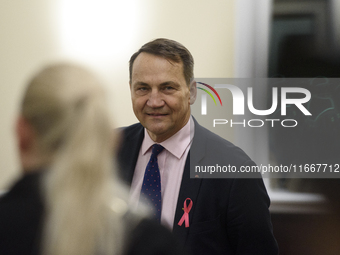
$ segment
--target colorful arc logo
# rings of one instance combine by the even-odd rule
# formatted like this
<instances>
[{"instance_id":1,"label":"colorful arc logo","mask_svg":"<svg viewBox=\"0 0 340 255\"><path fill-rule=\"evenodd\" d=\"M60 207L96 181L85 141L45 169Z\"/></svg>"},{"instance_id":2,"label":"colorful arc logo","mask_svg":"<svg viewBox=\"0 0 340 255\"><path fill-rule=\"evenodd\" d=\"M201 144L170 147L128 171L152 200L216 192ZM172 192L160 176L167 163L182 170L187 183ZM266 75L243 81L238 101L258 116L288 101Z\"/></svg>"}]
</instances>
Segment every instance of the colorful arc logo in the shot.
<instances>
[{"instance_id":1,"label":"colorful arc logo","mask_svg":"<svg viewBox=\"0 0 340 255\"><path fill-rule=\"evenodd\" d=\"M222 102L220 97L216 90L211 86L207 84L200 82L196 82L199 84L201 84L207 87L215 93L215 94L218 98L220 102L220 103L222 107ZM212 94L207 90L203 88L199 87L197 87L197 88L202 90L206 92L206 93L210 95L210 96L213 100L215 104L216 105L217 105L216 101Z\"/></svg>"},{"instance_id":2,"label":"colorful arc logo","mask_svg":"<svg viewBox=\"0 0 340 255\"><path fill-rule=\"evenodd\" d=\"M207 113L207 103L206 94L202 94L201 107L201 113L202 115L206 115ZM218 98L221 105L222 107L222 102L220 97L216 90L211 86L205 83L199 82L197 82L197 83L205 86L215 93L215 94ZM212 93L210 92L206 89L200 87L196 87L206 92L213 100L215 104L216 105L217 105L216 101Z\"/></svg>"}]
</instances>

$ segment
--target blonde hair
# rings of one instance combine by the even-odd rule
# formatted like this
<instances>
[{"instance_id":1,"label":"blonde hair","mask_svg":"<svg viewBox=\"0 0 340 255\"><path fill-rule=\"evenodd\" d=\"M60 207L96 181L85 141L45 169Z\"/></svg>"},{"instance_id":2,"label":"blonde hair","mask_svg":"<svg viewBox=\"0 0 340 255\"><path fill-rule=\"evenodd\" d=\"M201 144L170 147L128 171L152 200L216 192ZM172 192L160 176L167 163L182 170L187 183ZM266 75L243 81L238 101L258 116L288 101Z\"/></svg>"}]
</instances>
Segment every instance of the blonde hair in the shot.
<instances>
[{"instance_id":1,"label":"blonde hair","mask_svg":"<svg viewBox=\"0 0 340 255\"><path fill-rule=\"evenodd\" d=\"M24 118L33 126L37 133L39 146L41 153L45 158L46 166L42 180L42 191L46 209L41 250L42 254L55 255L80 254L84 255L97 253L104 254L120 254L122 248L123 224L121 218L125 204L123 195L118 194L118 183L113 171L113 131L105 101L105 94L96 77L87 70L79 66L68 64L58 64L46 68L36 75L29 84L24 97L21 110Z\"/></svg>"}]
</instances>

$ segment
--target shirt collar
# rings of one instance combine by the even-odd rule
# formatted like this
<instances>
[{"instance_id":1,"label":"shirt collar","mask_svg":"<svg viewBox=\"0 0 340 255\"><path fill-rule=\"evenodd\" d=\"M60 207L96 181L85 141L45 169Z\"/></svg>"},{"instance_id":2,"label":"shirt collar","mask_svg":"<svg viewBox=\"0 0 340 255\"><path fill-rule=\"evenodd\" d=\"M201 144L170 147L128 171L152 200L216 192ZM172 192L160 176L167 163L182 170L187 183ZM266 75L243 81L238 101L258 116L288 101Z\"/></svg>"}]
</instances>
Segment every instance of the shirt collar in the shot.
<instances>
[{"instance_id":1,"label":"shirt collar","mask_svg":"<svg viewBox=\"0 0 340 255\"><path fill-rule=\"evenodd\" d=\"M190 118L186 125L175 134L166 140L160 143L164 148L172 154L179 159L182 157L186 149L190 144L192 140L194 132L194 122L192 116L190 116ZM146 155L145 154L155 142L152 140L148 133L146 129L144 127L144 132L145 134L141 149L142 149L142 155Z\"/></svg>"}]
</instances>

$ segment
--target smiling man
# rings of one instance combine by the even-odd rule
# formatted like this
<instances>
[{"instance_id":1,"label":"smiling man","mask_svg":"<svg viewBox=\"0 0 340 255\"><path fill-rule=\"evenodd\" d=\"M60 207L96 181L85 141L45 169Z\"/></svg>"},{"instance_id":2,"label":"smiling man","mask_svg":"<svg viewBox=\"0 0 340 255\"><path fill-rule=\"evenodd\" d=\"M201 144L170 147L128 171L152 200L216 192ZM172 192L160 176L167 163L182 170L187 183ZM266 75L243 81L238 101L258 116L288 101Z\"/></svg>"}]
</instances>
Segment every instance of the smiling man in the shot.
<instances>
[{"instance_id":1,"label":"smiling man","mask_svg":"<svg viewBox=\"0 0 340 255\"><path fill-rule=\"evenodd\" d=\"M196 98L196 84L193 78L193 59L189 51L180 43L166 39L157 39L142 46L130 59L130 89L134 113L140 122L122 130L122 142L118 157L123 179L131 185L131 202L136 205L142 200L149 205L156 220L171 229L185 251L191 254L277 254L277 244L273 236L268 207L270 203L262 179L190 179L190 153L197 153L202 164L212 159L211 154L221 154L217 163L224 165L230 164L238 167L255 164L242 150L200 126L190 114L190 105L194 103Z\"/></svg>"},{"instance_id":2,"label":"smiling man","mask_svg":"<svg viewBox=\"0 0 340 255\"><path fill-rule=\"evenodd\" d=\"M146 129L151 138L155 142L160 143L167 139L178 132L183 127L188 123L190 115L190 104L195 101L195 93L189 93L195 91L195 83L187 84L183 72L183 63L172 62L160 56L142 52L137 57L134 62L130 82L132 100L134 113L140 122Z\"/></svg>"}]
</instances>

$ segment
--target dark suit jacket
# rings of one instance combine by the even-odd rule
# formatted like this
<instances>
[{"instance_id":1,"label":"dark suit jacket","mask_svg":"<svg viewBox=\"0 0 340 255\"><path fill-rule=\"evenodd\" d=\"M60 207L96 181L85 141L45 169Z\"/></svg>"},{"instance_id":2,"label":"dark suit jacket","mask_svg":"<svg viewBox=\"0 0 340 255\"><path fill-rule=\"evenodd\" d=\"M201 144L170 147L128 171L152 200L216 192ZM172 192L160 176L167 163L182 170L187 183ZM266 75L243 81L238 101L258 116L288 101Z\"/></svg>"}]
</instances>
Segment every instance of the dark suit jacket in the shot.
<instances>
[{"instance_id":1,"label":"dark suit jacket","mask_svg":"<svg viewBox=\"0 0 340 255\"><path fill-rule=\"evenodd\" d=\"M261 178L244 179L230 178L217 179L195 178L190 178L190 165L216 164L238 166L255 164L243 151L229 142L214 134L201 126L195 121L195 133L190 151L186 162L178 199L173 228L173 234L177 237L185 251L191 254L252 254L265 255L278 254L278 249L276 241L273 235L269 211L270 201ZM123 129L121 146L118 155L122 178L128 183L131 183L140 148L144 137L144 127L138 123ZM193 206L189 214L189 228L177 225L183 214L184 202L186 198L192 198ZM211 158L216 159L216 155L220 158L219 162L211 162Z\"/></svg>"}]
</instances>

